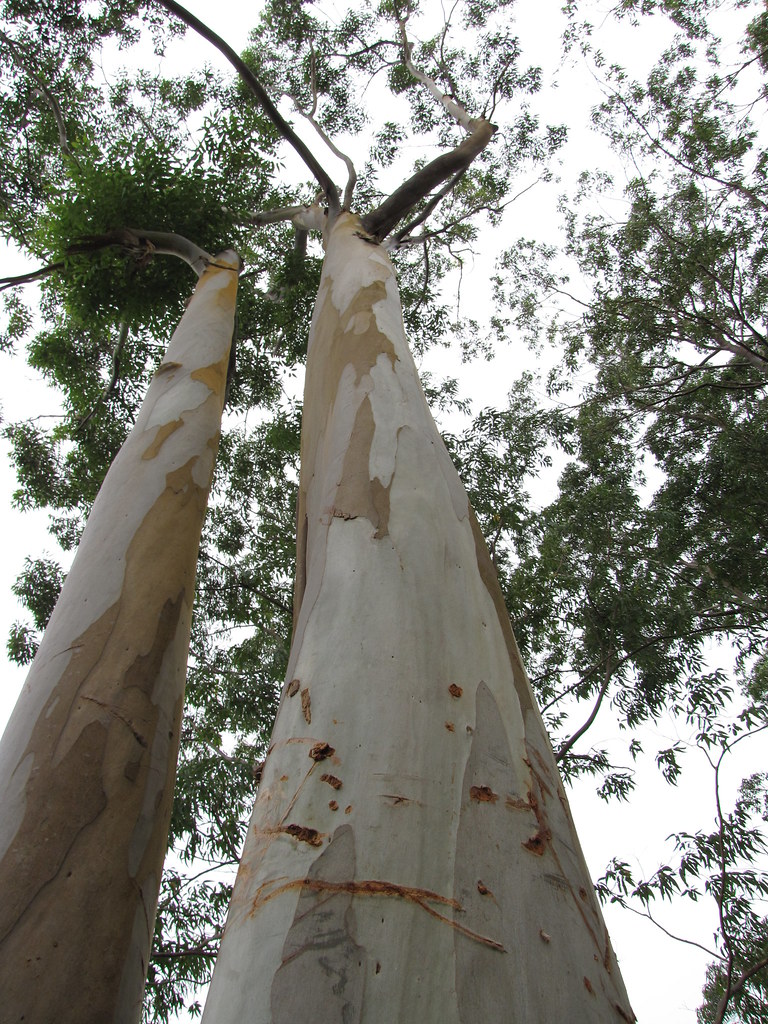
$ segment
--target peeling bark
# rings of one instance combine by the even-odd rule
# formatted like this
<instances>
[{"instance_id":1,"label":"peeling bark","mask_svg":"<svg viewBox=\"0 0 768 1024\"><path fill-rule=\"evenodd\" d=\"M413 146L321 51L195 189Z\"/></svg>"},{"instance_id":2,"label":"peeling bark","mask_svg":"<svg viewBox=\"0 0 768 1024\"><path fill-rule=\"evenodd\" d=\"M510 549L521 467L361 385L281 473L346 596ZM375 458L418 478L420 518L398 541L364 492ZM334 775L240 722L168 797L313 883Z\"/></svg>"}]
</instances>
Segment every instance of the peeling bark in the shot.
<instances>
[{"instance_id":1,"label":"peeling bark","mask_svg":"<svg viewBox=\"0 0 768 1024\"><path fill-rule=\"evenodd\" d=\"M150 386L135 426L112 465L95 502L73 564L0 747L0 1018L9 1024L23 1021L38 1024L131 1024L139 1020L169 822L179 738L197 554L218 443L234 314L239 257L226 251L204 273Z\"/></svg>"},{"instance_id":2,"label":"peeling bark","mask_svg":"<svg viewBox=\"0 0 768 1024\"><path fill-rule=\"evenodd\" d=\"M526 677L488 553L461 484L428 410L405 339L396 280L385 251L364 238L358 218L342 213L326 234L326 257L310 337L303 421L294 633L286 681L204 1017L211 1024L267 1024L287 1020L372 1024L419 1020L431 1024L534 1024L566 1020L575 1024L611 1024L634 1019L586 869L546 734ZM311 692L311 721L295 694Z\"/></svg>"}]
</instances>

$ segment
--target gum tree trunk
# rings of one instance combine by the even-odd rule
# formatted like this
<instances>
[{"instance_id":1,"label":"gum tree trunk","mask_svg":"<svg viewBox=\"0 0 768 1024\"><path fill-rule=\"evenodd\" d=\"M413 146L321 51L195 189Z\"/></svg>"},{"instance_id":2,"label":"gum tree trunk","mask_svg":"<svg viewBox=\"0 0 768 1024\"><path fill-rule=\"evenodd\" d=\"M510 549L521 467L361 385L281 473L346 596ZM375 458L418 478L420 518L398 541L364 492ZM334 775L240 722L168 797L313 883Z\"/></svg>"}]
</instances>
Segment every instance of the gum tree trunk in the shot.
<instances>
[{"instance_id":1,"label":"gum tree trunk","mask_svg":"<svg viewBox=\"0 0 768 1024\"><path fill-rule=\"evenodd\" d=\"M0 747L0 1017L5 1024L98 1024L138 1022L166 846L178 749L197 552L216 455L234 321L239 257L230 251L217 257L204 273L150 387L134 427L110 469L95 502L73 564Z\"/></svg>"},{"instance_id":2,"label":"gum tree trunk","mask_svg":"<svg viewBox=\"0 0 768 1024\"><path fill-rule=\"evenodd\" d=\"M429 413L405 339L396 280L385 251L365 239L357 218L343 213L328 232L325 262L310 339L304 408L294 635L288 673L204 1017L206 1024L329 1024L419 1022L430 1024L551 1024L616 1024L634 1019L579 846L550 746L521 662L491 562L463 488Z\"/></svg>"}]
</instances>

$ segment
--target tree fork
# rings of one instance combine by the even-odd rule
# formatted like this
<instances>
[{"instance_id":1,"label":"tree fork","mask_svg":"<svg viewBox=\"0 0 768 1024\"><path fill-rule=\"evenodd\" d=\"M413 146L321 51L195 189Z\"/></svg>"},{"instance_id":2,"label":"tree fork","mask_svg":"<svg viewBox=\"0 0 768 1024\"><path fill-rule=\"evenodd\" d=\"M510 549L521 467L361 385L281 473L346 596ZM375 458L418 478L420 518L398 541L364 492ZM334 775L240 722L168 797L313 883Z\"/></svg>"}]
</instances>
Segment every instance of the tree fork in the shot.
<instances>
[{"instance_id":1,"label":"tree fork","mask_svg":"<svg viewBox=\"0 0 768 1024\"><path fill-rule=\"evenodd\" d=\"M382 246L371 244L357 217L342 213L326 232L326 257L310 335L303 415L294 634L284 688L203 1020L212 1024L293 1024L297 1021L454 1024L566 1021L582 1024L617 1024L634 1019L581 852L548 740L523 668L493 567L466 495L430 414L406 343L395 274Z\"/></svg>"},{"instance_id":2,"label":"tree fork","mask_svg":"<svg viewBox=\"0 0 768 1024\"><path fill-rule=\"evenodd\" d=\"M134 427L112 465L96 499L73 564L0 745L0 981L3 1023L136 1024L139 1019L170 817L178 747L198 547L217 450L233 326L240 259L228 250L208 266L153 378Z\"/></svg>"}]
</instances>

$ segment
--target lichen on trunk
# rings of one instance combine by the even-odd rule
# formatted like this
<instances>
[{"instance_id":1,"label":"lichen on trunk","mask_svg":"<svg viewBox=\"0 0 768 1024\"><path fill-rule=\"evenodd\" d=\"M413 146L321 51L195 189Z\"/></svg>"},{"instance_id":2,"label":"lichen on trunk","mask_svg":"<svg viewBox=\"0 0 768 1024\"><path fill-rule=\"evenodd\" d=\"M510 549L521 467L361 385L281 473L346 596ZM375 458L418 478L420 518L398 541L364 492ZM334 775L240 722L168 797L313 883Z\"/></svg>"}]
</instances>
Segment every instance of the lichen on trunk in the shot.
<instances>
[{"instance_id":1,"label":"lichen on trunk","mask_svg":"<svg viewBox=\"0 0 768 1024\"><path fill-rule=\"evenodd\" d=\"M493 570L464 490L429 412L405 338L395 273L382 247L371 243L354 215L342 214L327 228L325 262L311 330L303 416L294 633L289 668L205 1013L209 1024L306 1020L376 1024L416 1020L447 1024L522 1021L618 1022L634 1020L582 857L554 759L519 656Z\"/></svg>"}]
</instances>

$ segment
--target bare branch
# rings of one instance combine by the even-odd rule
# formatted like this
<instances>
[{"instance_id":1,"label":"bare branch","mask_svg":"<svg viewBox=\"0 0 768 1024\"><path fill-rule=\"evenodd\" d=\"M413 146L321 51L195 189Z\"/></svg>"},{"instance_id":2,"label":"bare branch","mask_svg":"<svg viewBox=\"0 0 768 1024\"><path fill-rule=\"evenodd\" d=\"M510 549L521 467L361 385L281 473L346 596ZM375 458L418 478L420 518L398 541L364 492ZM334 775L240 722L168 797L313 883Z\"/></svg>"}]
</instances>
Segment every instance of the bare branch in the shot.
<instances>
[{"instance_id":1,"label":"bare branch","mask_svg":"<svg viewBox=\"0 0 768 1024\"><path fill-rule=\"evenodd\" d=\"M466 172L467 166L458 171L426 205L423 211L401 229L393 238L393 243L390 248L395 249L400 242L415 228L426 221L433 211L439 204L455 187Z\"/></svg>"},{"instance_id":2,"label":"bare branch","mask_svg":"<svg viewBox=\"0 0 768 1024\"><path fill-rule=\"evenodd\" d=\"M200 276L208 266L214 263L214 258L204 250L183 236L170 232L162 232L131 228L125 228L91 236L83 236L67 248L67 255L73 255L91 252L113 246L120 247L143 260L149 260L155 255L173 255L183 260Z\"/></svg>"},{"instance_id":3,"label":"bare branch","mask_svg":"<svg viewBox=\"0 0 768 1024\"><path fill-rule=\"evenodd\" d=\"M656 927L669 937L684 944L700 949L708 955L716 959L723 959L723 957L715 951L710 949L695 941L672 933L657 921L648 910L641 911L627 903L621 903L623 907L640 917L647 919Z\"/></svg>"},{"instance_id":4,"label":"bare branch","mask_svg":"<svg viewBox=\"0 0 768 1024\"><path fill-rule=\"evenodd\" d=\"M119 361L128 336L130 325L128 321L123 321L120 326L120 332L112 356L112 367L111 376L109 381L87 414L80 419L72 431L73 435L80 431L94 415L99 405L105 401L116 385L119 373Z\"/></svg>"},{"instance_id":5,"label":"bare branch","mask_svg":"<svg viewBox=\"0 0 768 1024\"><path fill-rule=\"evenodd\" d=\"M237 71L243 82L247 86L284 139L293 147L317 180L325 195L331 215L336 216L339 211L339 201L337 189L332 180L308 148L284 119L262 85L241 57L216 33L174 0L155 0L164 8L174 14L220 51Z\"/></svg>"},{"instance_id":6,"label":"bare branch","mask_svg":"<svg viewBox=\"0 0 768 1024\"><path fill-rule=\"evenodd\" d=\"M297 230L309 231L313 230L323 232L326 226L327 219L325 210L315 203L311 205L302 205L267 211L249 215L246 219L248 223L261 226L282 221L290 221Z\"/></svg>"},{"instance_id":7,"label":"bare branch","mask_svg":"<svg viewBox=\"0 0 768 1024\"><path fill-rule=\"evenodd\" d=\"M560 745L555 755L555 759L558 763L574 745L577 741L592 725L598 713L608 688L612 675L613 668L612 663L612 655L609 654L607 660L603 682L599 691L596 702L589 716L582 726L573 733L570 738Z\"/></svg>"}]
</instances>

